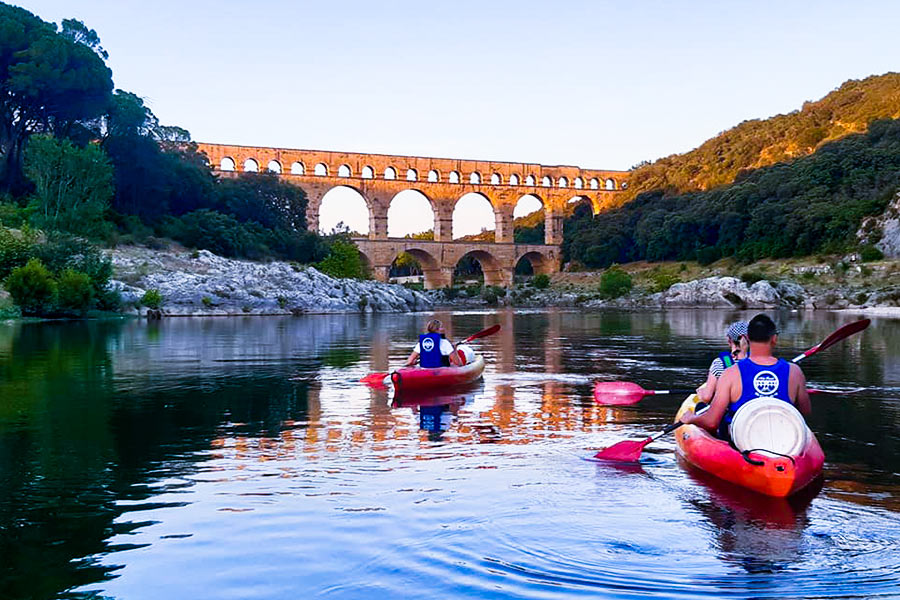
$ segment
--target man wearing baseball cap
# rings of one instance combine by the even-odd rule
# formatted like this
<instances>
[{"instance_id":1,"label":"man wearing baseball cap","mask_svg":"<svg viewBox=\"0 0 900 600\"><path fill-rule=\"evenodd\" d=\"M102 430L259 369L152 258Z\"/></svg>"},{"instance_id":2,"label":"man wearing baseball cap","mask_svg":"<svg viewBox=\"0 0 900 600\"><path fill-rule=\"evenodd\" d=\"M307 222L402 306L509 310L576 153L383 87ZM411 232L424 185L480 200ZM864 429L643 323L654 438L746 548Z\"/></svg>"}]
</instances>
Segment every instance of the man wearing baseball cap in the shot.
<instances>
[{"instance_id":1,"label":"man wearing baseball cap","mask_svg":"<svg viewBox=\"0 0 900 600\"><path fill-rule=\"evenodd\" d=\"M699 415L689 412L682 416L683 423L693 423L717 434L720 439L730 439L729 425L738 409L749 401L762 397L779 399L792 404L804 415L811 414L811 405L807 389L805 376L798 365L774 357L772 351L777 341L777 329L773 321L766 315L758 314L750 321L747 328L747 335L749 342L749 356L725 370L718 382L715 394L708 410Z\"/></svg>"},{"instance_id":2,"label":"man wearing baseball cap","mask_svg":"<svg viewBox=\"0 0 900 600\"><path fill-rule=\"evenodd\" d=\"M747 356L748 351L747 328L748 324L744 321L736 321L729 326L726 332L726 341L729 346L729 351L723 351L711 363L706 382L697 389L697 393L701 401L707 403L714 397L717 384L720 377L726 369Z\"/></svg>"}]
</instances>

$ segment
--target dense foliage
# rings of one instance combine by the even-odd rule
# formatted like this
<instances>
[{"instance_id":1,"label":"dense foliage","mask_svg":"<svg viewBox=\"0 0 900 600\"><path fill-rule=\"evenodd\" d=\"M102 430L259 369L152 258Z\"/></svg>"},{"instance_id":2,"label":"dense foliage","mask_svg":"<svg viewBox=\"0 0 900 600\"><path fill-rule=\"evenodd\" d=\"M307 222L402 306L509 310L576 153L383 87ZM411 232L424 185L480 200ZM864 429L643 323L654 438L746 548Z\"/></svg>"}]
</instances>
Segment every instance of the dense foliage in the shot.
<instances>
[{"instance_id":1,"label":"dense foliage","mask_svg":"<svg viewBox=\"0 0 900 600\"><path fill-rule=\"evenodd\" d=\"M55 24L48 23L23 9L0 2L0 191L20 192L27 188L22 176L22 154L27 138L36 131L61 136L77 135L85 122L98 118L107 110L112 87L112 73L103 61L104 57L95 33L73 19L65 21L59 33Z\"/></svg>"},{"instance_id":2,"label":"dense foliage","mask_svg":"<svg viewBox=\"0 0 900 600\"><path fill-rule=\"evenodd\" d=\"M25 173L35 185L35 191L29 208L32 214L32 221L40 228L67 232L90 237L101 236L112 227L103 219L113 193L112 181L113 171L105 154L96 144L89 144L81 149L67 140L37 134L28 141L25 158Z\"/></svg>"},{"instance_id":3,"label":"dense foliage","mask_svg":"<svg viewBox=\"0 0 900 600\"><path fill-rule=\"evenodd\" d=\"M711 189L731 182L749 170L787 161L813 153L826 143L850 134L864 132L873 120L900 118L900 73L888 73L859 80L850 80L818 101L805 103L801 110L763 120L748 120L709 140L694 150L680 155L673 155L638 167L629 175L629 189L620 197L623 203L643 192L661 190L672 193Z\"/></svg>"},{"instance_id":4,"label":"dense foliage","mask_svg":"<svg viewBox=\"0 0 900 600\"><path fill-rule=\"evenodd\" d=\"M0 280L5 280L13 298L22 300L22 314L49 316L80 314L91 308L116 308L118 293L107 289L113 266L90 242L158 242L153 236L166 236L196 248L206 248L226 256L259 259L276 258L309 263L331 258L345 270L348 250L305 230L306 195L301 188L284 183L273 174L244 174L219 180L184 129L162 125L140 97L127 91L113 89L111 72L104 62L108 57L96 32L75 19L64 19L59 27L24 10L0 2ZM351 276L361 276L359 256ZM3 227L17 227L17 233Z\"/></svg>"},{"instance_id":5,"label":"dense foliage","mask_svg":"<svg viewBox=\"0 0 900 600\"><path fill-rule=\"evenodd\" d=\"M855 233L864 216L881 212L900 185L900 120L874 122L866 134L856 134L821 147L815 154L789 162L759 169L743 176L733 184L705 192L669 196L660 190L642 194L623 207L591 218L589 212L578 210L565 224L564 255L588 266L597 267L637 260L678 260L697 259L707 264L723 256L734 256L748 262L765 257L775 258L843 251L856 245Z\"/></svg>"}]
</instances>

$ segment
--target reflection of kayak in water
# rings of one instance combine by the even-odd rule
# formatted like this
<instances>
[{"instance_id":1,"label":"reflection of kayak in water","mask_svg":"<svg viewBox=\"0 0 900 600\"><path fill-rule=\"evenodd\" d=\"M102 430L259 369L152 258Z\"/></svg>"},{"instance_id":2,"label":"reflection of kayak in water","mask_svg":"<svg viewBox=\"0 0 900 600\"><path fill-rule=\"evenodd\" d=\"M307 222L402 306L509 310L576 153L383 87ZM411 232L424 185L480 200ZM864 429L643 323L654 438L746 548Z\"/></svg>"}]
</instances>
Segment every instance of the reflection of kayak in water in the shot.
<instances>
[{"instance_id":1,"label":"reflection of kayak in water","mask_svg":"<svg viewBox=\"0 0 900 600\"><path fill-rule=\"evenodd\" d=\"M406 367L397 370L391 373L391 380L398 391L423 391L428 390L439 391L450 387L464 385L478 380L482 375L485 366L483 357L477 356L473 361L465 365L434 368Z\"/></svg>"},{"instance_id":2,"label":"reflection of kayak in water","mask_svg":"<svg viewBox=\"0 0 900 600\"><path fill-rule=\"evenodd\" d=\"M471 384L456 387L454 391L442 390L437 392L397 390L391 404L392 408L411 408L414 413L418 413L420 430L429 432L429 438L433 441L440 439L441 435L449 428L459 408L473 398L475 391L481 387L477 384Z\"/></svg>"},{"instance_id":3,"label":"reflection of kayak in water","mask_svg":"<svg viewBox=\"0 0 900 600\"><path fill-rule=\"evenodd\" d=\"M823 485L821 476L797 493L787 498L766 496L730 483L688 464L684 465L692 479L702 484L703 492L690 494L687 502L714 526L708 529L716 535L714 545L721 553L722 559L743 569L749 573L772 573L785 570L804 558L804 531L809 523L807 512L810 504Z\"/></svg>"},{"instance_id":4,"label":"reflection of kayak in water","mask_svg":"<svg viewBox=\"0 0 900 600\"><path fill-rule=\"evenodd\" d=\"M823 485L823 477L817 477L808 485L790 497L780 497L766 496L724 480L698 468L689 463L680 456L679 461L687 472L691 479L703 485L714 505L725 508L745 521L753 521L768 528L791 530L802 526L805 521L805 515L809 506L821 490ZM699 505L699 501L691 504Z\"/></svg>"},{"instance_id":5,"label":"reflection of kayak in water","mask_svg":"<svg viewBox=\"0 0 900 600\"><path fill-rule=\"evenodd\" d=\"M713 436L705 430L695 425L684 425L675 430L678 454L689 463L710 474L735 484L768 496L785 497L794 494L814 481L821 473L824 462L824 454L815 436L810 432L801 448L791 456L774 454L766 451L750 451L741 453L728 443ZM691 395L685 400L676 416L677 422L686 411L693 411L698 400L697 395Z\"/></svg>"}]
</instances>

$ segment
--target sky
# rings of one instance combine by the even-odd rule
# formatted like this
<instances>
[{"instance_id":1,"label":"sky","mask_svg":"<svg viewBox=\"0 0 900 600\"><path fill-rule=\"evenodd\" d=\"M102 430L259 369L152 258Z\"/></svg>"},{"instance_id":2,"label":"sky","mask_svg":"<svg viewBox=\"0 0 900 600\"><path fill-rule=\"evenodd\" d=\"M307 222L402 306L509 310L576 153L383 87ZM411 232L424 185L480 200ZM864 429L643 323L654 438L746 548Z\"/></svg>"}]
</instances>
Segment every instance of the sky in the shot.
<instances>
[{"instance_id":1,"label":"sky","mask_svg":"<svg viewBox=\"0 0 900 600\"><path fill-rule=\"evenodd\" d=\"M690 150L718 133L748 119L766 117L798 109L805 100L819 99L844 81L900 69L899 1L662 1L650 0L534 2L530 0L430 2L167 0L35 0L18 4L50 22L75 17L99 33L117 87L142 96L163 124L183 126L199 141L254 145L573 165L602 169L627 169L640 162ZM467 214L459 227L494 227ZM408 222L394 226L395 231L419 227L409 210Z\"/></svg>"}]
</instances>

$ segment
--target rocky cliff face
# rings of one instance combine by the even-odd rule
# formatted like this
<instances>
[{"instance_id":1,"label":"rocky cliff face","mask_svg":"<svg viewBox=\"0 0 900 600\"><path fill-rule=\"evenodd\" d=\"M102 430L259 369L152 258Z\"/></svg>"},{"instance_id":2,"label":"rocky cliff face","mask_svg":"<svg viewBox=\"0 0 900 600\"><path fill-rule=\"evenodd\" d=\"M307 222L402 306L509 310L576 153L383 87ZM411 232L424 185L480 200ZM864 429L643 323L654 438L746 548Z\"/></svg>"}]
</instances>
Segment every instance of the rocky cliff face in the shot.
<instances>
[{"instance_id":1,"label":"rocky cliff face","mask_svg":"<svg viewBox=\"0 0 900 600\"><path fill-rule=\"evenodd\" d=\"M128 307L136 305L146 290L157 289L163 297L162 313L173 315L289 314L374 311L385 312L399 312L431 309L432 301L423 294L400 286L368 281L334 279L312 268L281 262L262 263L222 258L202 249L198 252L149 249L129 246L116 248L112 255L115 272L112 285L121 290L123 300Z\"/></svg>"},{"instance_id":2,"label":"rocky cliff face","mask_svg":"<svg viewBox=\"0 0 900 600\"><path fill-rule=\"evenodd\" d=\"M873 217L868 217L862 223L857 235L862 242L874 244L888 258L900 258L900 193L898 193L881 216Z\"/></svg>"}]
</instances>

